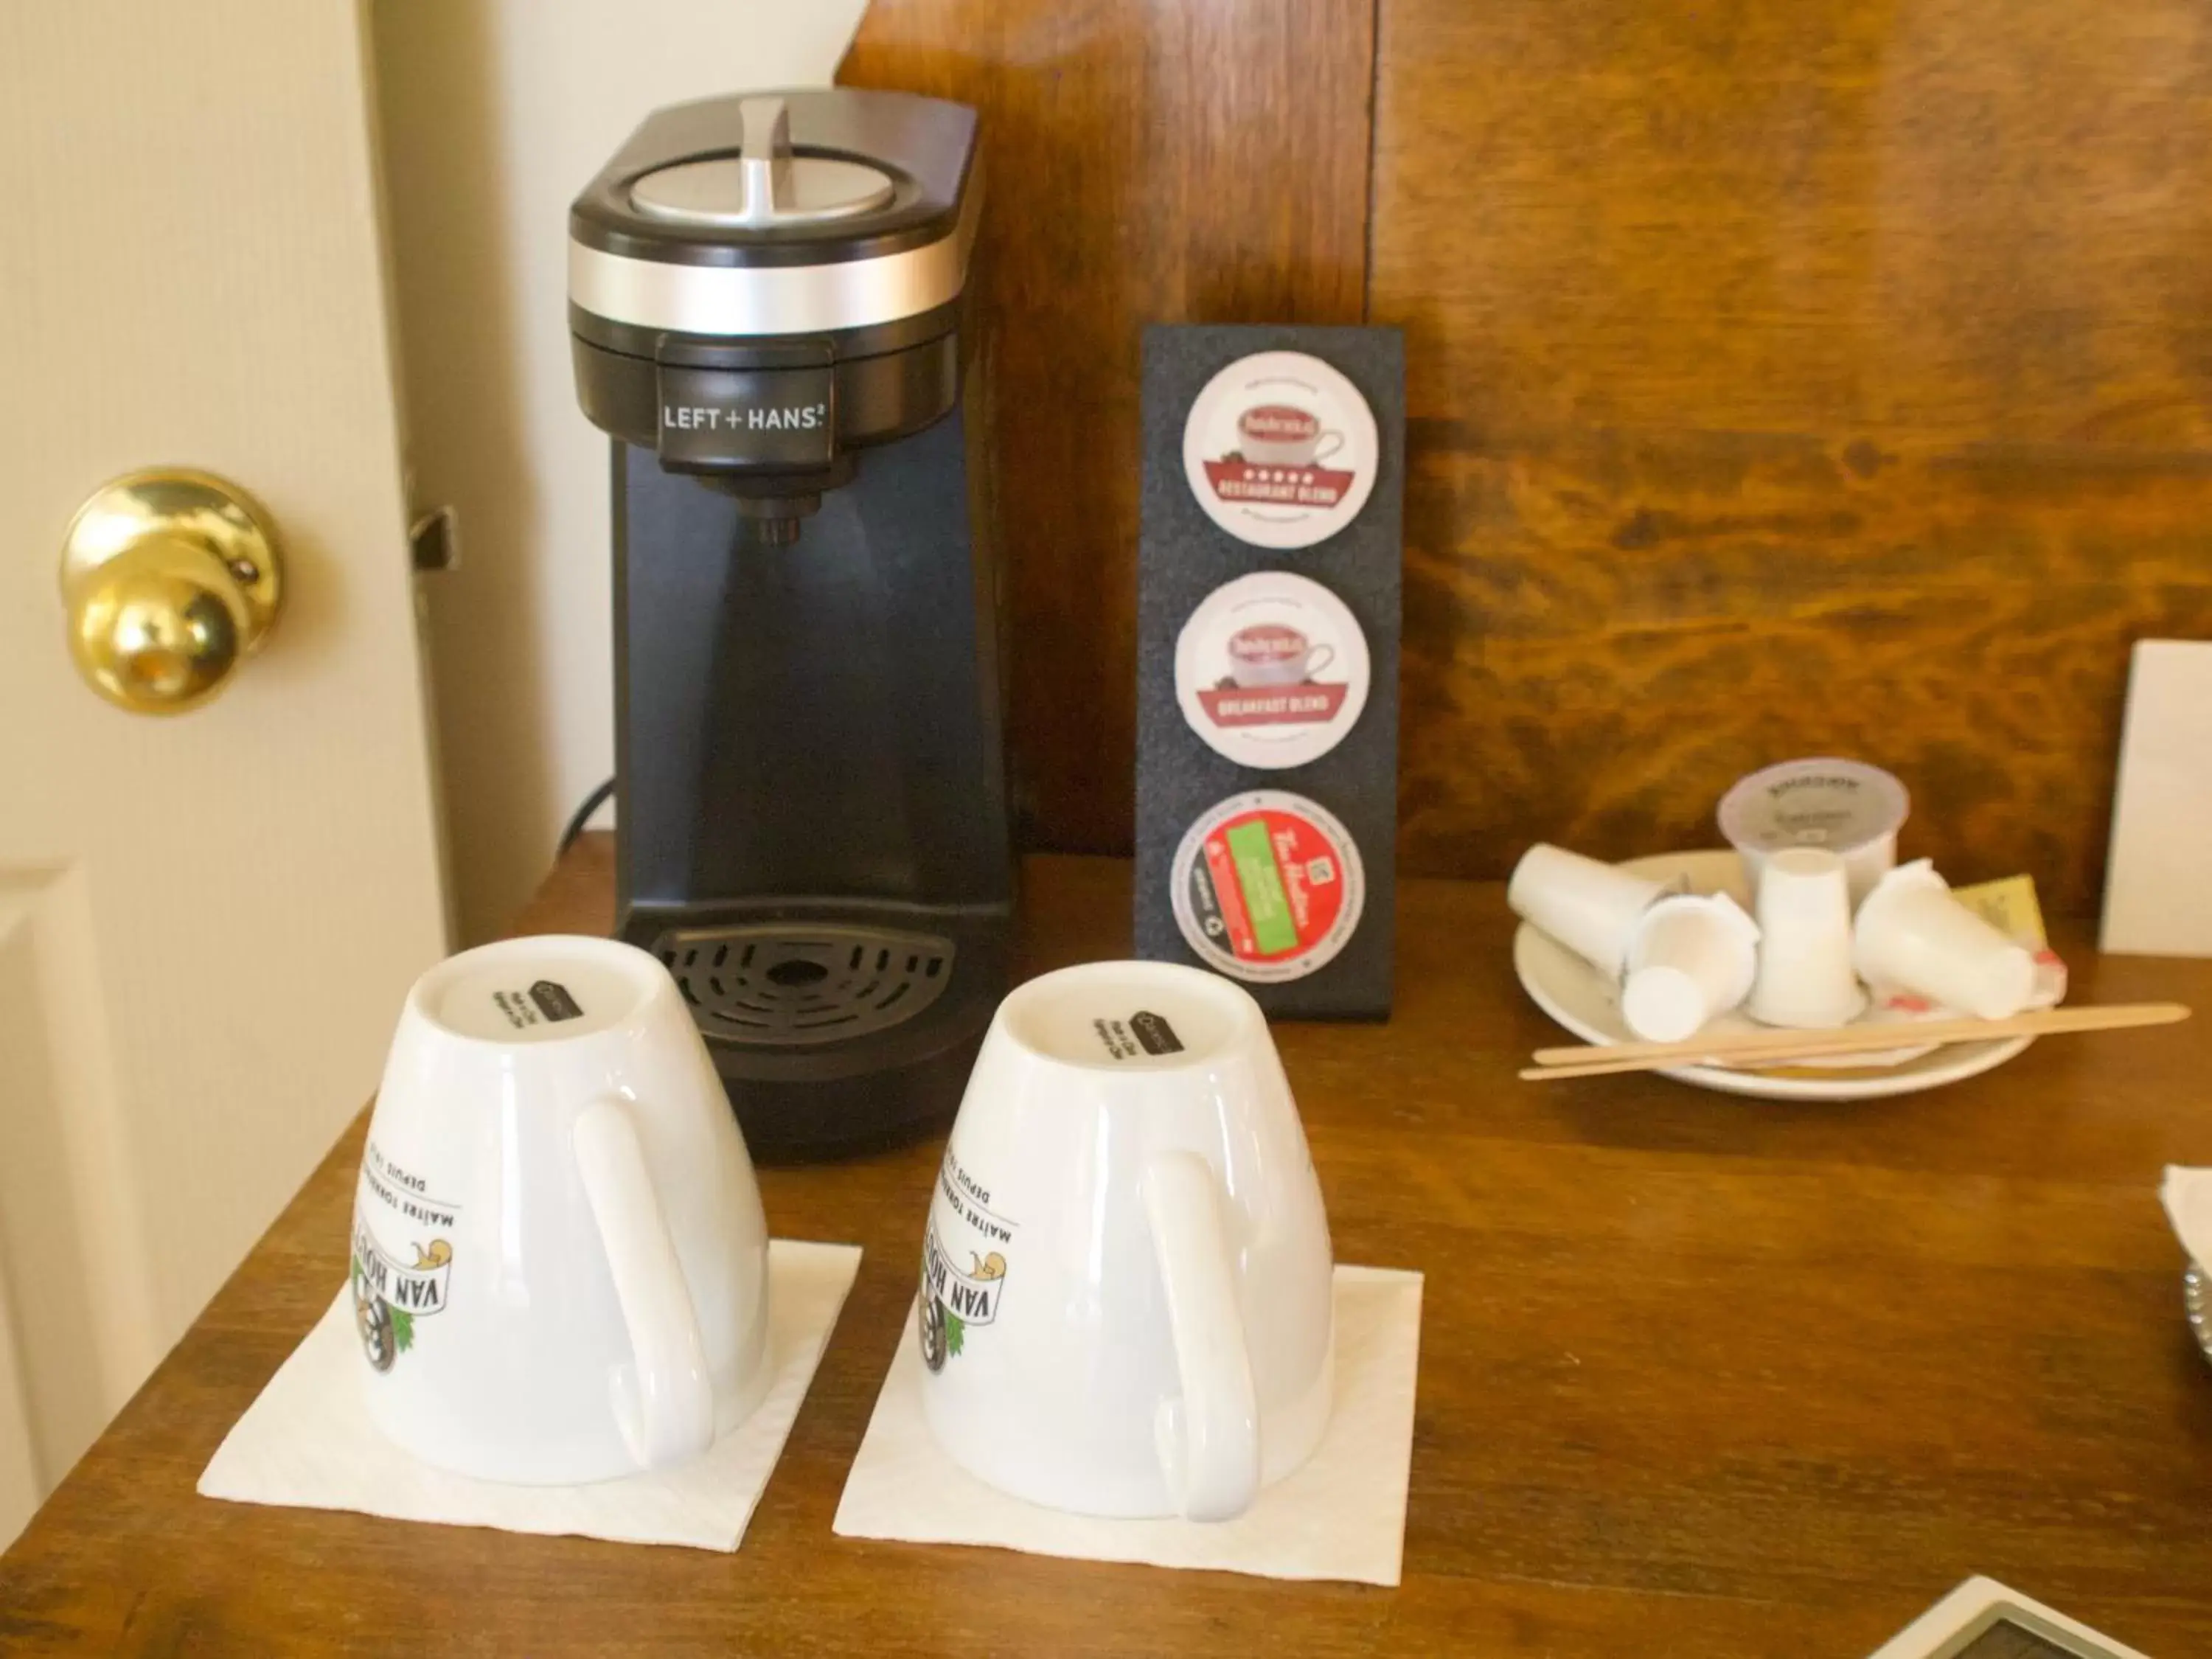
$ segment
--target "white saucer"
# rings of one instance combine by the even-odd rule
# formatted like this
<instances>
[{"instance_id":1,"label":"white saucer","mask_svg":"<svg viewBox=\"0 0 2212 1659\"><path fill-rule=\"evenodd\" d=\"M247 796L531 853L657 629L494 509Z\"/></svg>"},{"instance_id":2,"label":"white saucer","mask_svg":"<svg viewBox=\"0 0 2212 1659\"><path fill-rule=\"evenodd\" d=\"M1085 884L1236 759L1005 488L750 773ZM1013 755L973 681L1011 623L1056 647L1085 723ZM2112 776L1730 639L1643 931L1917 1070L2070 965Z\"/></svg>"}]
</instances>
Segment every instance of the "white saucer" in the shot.
<instances>
[{"instance_id":1,"label":"white saucer","mask_svg":"<svg viewBox=\"0 0 2212 1659\"><path fill-rule=\"evenodd\" d=\"M1668 1068L1658 1074L1709 1089L1765 1099L1852 1101L1903 1095L1942 1086L1990 1070L2021 1053L2033 1039L2023 1036L1930 1048L1901 1045L1894 1064L1754 1070L1704 1066ZM1524 923L1514 937L1514 966L1523 989L1543 1012L1577 1036L1593 1044L1632 1042L1621 1015L1617 985L1558 943ZM1659 881L1683 879L1695 893L1727 892L1749 909L1752 902L1735 853L1726 849L1652 855L1625 861L1620 867Z\"/></svg>"}]
</instances>

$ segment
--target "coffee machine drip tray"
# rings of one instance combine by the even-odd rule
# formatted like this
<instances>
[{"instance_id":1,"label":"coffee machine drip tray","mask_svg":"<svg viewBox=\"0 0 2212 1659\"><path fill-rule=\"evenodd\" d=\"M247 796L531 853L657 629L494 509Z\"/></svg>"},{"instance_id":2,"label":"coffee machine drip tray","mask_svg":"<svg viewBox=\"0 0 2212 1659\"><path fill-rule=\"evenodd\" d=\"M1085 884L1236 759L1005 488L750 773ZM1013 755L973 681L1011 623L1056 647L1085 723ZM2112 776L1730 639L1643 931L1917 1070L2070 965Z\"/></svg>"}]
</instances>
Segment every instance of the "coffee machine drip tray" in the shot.
<instances>
[{"instance_id":1,"label":"coffee machine drip tray","mask_svg":"<svg viewBox=\"0 0 2212 1659\"><path fill-rule=\"evenodd\" d=\"M713 1040L737 1044L787 1047L845 1042L904 1024L936 1003L951 980L957 947L951 939L939 935L846 924L777 922L664 932L650 947L669 969L702 1031Z\"/></svg>"},{"instance_id":2,"label":"coffee machine drip tray","mask_svg":"<svg viewBox=\"0 0 2212 1659\"><path fill-rule=\"evenodd\" d=\"M686 999L757 1162L849 1156L944 1127L953 1118L979 1043L1012 975L1012 905L938 905L817 897L805 901L728 901L712 908L632 905L622 933L663 962Z\"/></svg>"}]
</instances>

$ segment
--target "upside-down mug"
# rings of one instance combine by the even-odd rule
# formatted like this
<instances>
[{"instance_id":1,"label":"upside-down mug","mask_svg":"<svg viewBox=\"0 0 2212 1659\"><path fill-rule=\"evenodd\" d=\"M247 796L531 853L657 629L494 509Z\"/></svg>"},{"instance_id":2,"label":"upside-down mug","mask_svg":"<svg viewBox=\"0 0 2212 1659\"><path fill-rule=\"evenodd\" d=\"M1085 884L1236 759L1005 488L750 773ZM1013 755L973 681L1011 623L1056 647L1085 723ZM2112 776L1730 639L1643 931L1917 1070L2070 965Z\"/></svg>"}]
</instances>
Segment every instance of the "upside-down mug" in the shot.
<instances>
[{"instance_id":1,"label":"upside-down mug","mask_svg":"<svg viewBox=\"0 0 2212 1659\"><path fill-rule=\"evenodd\" d=\"M687 1461L749 1414L769 1384L767 1233L750 1160L702 1041L672 980L653 956L609 939L544 935L466 951L426 972L407 995L370 1125L354 1211L351 1280L368 1413L390 1441L428 1462L480 1479L527 1484L585 1483Z\"/></svg>"},{"instance_id":2,"label":"upside-down mug","mask_svg":"<svg viewBox=\"0 0 2212 1659\"><path fill-rule=\"evenodd\" d=\"M1322 1437L1333 1401L1332 1256L1323 1206L1296 1106L1259 1006L1242 988L1200 970L1170 963L1091 963L1031 980L1005 999L986 1037L952 1131L927 1223L919 1316L926 1420L951 1459L988 1483L1032 1503L1085 1514L1224 1519L1244 1511L1261 1489L1302 1465Z\"/></svg>"}]
</instances>

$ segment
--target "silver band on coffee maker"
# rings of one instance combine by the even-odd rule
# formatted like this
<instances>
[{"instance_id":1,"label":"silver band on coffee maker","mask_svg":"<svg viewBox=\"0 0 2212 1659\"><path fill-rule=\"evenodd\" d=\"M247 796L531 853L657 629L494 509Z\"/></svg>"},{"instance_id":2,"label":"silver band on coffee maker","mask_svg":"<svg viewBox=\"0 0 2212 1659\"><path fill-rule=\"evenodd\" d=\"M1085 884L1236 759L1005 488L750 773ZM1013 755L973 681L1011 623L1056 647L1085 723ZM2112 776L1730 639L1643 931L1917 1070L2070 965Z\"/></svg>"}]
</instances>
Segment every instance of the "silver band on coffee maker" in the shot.
<instances>
[{"instance_id":1,"label":"silver band on coffee maker","mask_svg":"<svg viewBox=\"0 0 2212 1659\"><path fill-rule=\"evenodd\" d=\"M568 299L581 310L611 322L701 336L743 337L833 333L898 321L949 303L961 294L979 212L981 190L970 188L955 234L927 244L879 258L799 265L697 265L623 257L571 240L568 249Z\"/></svg>"}]
</instances>

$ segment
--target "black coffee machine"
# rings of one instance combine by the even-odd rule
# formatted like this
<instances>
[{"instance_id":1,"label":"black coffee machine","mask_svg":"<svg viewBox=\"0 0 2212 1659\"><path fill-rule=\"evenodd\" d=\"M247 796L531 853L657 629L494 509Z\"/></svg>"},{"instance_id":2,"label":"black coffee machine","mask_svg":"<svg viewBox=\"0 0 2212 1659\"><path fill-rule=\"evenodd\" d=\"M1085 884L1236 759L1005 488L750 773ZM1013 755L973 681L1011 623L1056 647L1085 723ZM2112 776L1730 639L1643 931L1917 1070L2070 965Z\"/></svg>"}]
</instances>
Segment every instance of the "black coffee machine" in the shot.
<instances>
[{"instance_id":1,"label":"black coffee machine","mask_svg":"<svg viewBox=\"0 0 2212 1659\"><path fill-rule=\"evenodd\" d=\"M829 88L727 97L662 109L639 129L573 204L568 307L580 402L612 440L619 936L659 956L687 995L756 1156L834 1155L890 1141L948 1121L1010 969L1014 890L1003 759L977 319L966 296L981 196L973 110L901 94Z\"/></svg>"}]
</instances>

